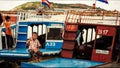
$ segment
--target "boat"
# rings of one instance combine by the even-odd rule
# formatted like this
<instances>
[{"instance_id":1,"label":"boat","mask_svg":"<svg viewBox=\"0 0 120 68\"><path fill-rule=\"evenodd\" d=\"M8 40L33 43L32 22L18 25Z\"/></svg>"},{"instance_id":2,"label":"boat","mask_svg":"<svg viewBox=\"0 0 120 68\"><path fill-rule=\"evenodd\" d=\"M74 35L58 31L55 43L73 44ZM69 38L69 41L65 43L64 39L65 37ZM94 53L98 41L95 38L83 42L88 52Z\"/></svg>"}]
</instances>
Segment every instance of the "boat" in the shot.
<instances>
[{"instance_id":1,"label":"boat","mask_svg":"<svg viewBox=\"0 0 120 68\"><path fill-rule=\"evenodd\" d=\"M43 55L47 55L48 56L57 54L60 57L58 57L41 62L33 63L29 62L21 62L21 66L22 68L29 67L67 67L69 64L70 66L69 67L78 67L82 66L78 64L74 65L76 63L83 63L87 64L89 62L90 66L86 65L82 65L85 67L90 67L99 65L107 63L112 62L118 59L119 53L118 55L119 49L119 30L120 26L119 13L118 11L111 11L113 12L108 11L88 10L81 11L69 10L66 15L56 15L51 16L51 18L44 18L43 20L44 15L42 18L39 16L38 15L27 12L19 12L18 15L18 20L16 23L16 31L17 33L16 38L16 42L15 49L13 50L8 50L4 49L0 50L0 57L2 58L9 57L10 59L13 58L18 59L16 60L23 58L28 59L31 57L30 56L27 50L26 44L26 40L31 36L32 32L38 32L41 38L42 35L44 39L42 39L43 43L41 43L42 45L42 49L40 49ZM83 36L83 40L80 44L80 36L81 38ZM76 62L70 64L69 62ZM59 63L59 62L64 63L62 64ZM58 20L57 18L59 16ZM90 64L90 63L92 63L94 64ZM90 60L88 61L85 60ZM43 65L45 64L46 66ZM83 31L83 35L82 34Z\"/></svg>"}]
</instances>

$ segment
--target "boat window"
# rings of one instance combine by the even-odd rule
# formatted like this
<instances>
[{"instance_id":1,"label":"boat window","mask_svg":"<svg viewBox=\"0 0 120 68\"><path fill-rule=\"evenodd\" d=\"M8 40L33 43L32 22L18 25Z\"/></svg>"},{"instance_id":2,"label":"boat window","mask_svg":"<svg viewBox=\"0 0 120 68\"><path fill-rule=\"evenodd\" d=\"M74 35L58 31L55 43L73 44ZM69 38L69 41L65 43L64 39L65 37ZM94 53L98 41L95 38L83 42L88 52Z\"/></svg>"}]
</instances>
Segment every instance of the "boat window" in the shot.
<instances>
[{"instance_id":1,"label":"boat window","mask_svg":"<svg viewBox=\"0 0 120 68\"><path fill-rule=\"evenodd\" d=\"M112 43L112 41L113 37L111 36L105 36L97 35L98 38L96 39L95 48L95 49L106 50L110 50Z\"/></svg>"},{"instance_id":2,"label":"boat window","mask_svg":"<svg viewBox=\"0 0 120 68\"><path fill-rule=\"evenodd\" d=\"M62 40L62 28L48 28L47 31L47 40Z\"/></svg>"}]
</instances>

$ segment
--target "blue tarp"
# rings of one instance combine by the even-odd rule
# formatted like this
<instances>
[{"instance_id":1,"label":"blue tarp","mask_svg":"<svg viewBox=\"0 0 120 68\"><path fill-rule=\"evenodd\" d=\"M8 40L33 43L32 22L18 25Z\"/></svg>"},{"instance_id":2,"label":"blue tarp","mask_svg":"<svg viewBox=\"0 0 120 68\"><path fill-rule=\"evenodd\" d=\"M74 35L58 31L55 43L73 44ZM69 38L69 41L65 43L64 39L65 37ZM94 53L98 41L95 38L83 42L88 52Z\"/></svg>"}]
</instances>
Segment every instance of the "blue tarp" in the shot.
<instances>
[{"instance_id":1,"label":"blue tarp","mask_svg":"<svg viewBox=\"0 0 120 68\"><path fill-rule=\"evenodd\" d=\"M21 64L21 68L32 68L35 67L33 68L47 67L90 67L103 64L105 63L101 62L96 62L88 60L72 59L68 58L55 58L53 59L47 60L42 62L38 62L34 63L30 62L22 62Z\"/></svg>"}]
</instances>

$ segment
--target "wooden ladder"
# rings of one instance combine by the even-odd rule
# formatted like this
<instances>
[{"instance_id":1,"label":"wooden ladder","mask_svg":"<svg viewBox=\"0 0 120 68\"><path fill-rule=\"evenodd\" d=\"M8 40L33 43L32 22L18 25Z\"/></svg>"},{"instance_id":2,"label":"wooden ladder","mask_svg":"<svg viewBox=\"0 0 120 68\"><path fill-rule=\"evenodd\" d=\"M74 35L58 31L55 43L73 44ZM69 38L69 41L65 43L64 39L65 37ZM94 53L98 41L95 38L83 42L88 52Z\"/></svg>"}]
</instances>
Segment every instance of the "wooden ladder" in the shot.
<instances>
[{"instance_id":1,"label":"wooden ladder","mask_svg":"<svg viewBox=\"0 0 120 68\"><path fill-rule=\"evenodd\" d=\"M76 39L78 28L78 27L79 13L77 12L71 11L70 10L67 14L65 22L64 36L64 37L62 49L61 53L61 57L68 58L72 58L73 56L74 50L76 43Z\"/></svg>"}]
</instances>

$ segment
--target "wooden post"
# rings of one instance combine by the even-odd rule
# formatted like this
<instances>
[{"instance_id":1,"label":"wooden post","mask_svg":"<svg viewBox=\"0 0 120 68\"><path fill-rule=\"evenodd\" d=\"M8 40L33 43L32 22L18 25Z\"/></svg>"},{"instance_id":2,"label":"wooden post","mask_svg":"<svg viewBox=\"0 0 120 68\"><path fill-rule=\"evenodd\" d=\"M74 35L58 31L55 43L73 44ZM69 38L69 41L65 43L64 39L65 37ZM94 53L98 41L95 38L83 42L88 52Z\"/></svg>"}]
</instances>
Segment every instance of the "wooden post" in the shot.
<instances>
[{"instance_id":1,"label":"wooden post","mask_svg":"<svg viewBox=\"0 0 120 68\"><path fill-rule=\"evenodd\" d=\"M116 21L116 26L117 24L117 23L119 15L118 10L117 12Z\"/></svg>"},{"instance_id":2,"label":"wooden post","mask_svg":"<svg viewBox=\"0 0 120 68\"><path fill-rule=\"evenodd\" d=\"M2 48L2 36L1 38L2 33L1 30L2 30L0 26L0 51Z\"/></svg>"}]
</instances>

